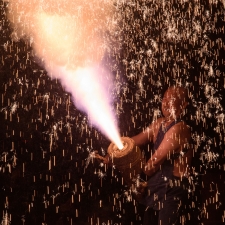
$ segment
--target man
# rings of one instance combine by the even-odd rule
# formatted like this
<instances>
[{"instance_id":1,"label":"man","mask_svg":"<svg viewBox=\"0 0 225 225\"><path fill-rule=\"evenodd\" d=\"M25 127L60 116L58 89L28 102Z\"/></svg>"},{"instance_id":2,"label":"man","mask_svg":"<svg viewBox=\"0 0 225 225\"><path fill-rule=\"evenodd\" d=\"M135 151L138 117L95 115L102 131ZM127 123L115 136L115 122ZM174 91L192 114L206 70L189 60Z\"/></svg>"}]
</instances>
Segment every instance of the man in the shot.
<instances>
[{"instance_id":1,"label":"man","mask_svg":"<svg viewBox=\"0 0 225 225\"><path fill-rule=\"evenodd\" d=\"M169 87L165 93L162 102L162 109L163 117L159 118L155 121L143 132L133 137L132 138L137 146L141 146L151 141L154 145L152 155L145 164L144 172L149 178L147 182L147 195L139 202L147 206L144 215L144 225L169 225L176 224L179 217L179 209L183 198L186 192L186 188L188 183L187 176L188 176L192 157L192 151L189 147L189 143L191 139L190 129L185 122L181 119L186 107L188 104L188 98L187 89L180 87ZM101 157L97 153L96 157L100 159L105 163L109 163L109 156L105 157ZM138 190L142 191L146 185L142 183Z\"/></svg>"},{"instance_id":2,"label":"man","mask_svg":"<svg viewBox=\"0 0 225 225\"><path fill-rule=\"evenodd\" d=\"M144 217L144 225L154 224L163 225L175 224L179 218L179 209L182 199L186 193L185 190L188 182L187 177L189 172L192 156L192 151L188 146L191 138L190 129L182 119L182 115L188 103L188 97L187 90L181 87L170 87L165 93L162 102L162 110L163 116L155 121L143 132L133 137L132 137L138 147L152 141L154 145L152 155L145 165L144 173L150 177L147 182L148 186L148 192L146 197L140 202L147 206Z\"/></svg>"}]
</instances>

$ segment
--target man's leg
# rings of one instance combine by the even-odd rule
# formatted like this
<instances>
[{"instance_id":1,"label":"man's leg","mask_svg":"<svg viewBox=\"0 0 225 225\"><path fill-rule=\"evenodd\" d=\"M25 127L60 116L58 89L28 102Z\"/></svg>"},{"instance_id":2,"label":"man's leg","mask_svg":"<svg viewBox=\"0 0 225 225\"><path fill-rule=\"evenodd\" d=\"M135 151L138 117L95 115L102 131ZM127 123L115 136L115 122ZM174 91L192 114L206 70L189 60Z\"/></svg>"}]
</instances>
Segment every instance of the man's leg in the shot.
<instances>
[{"instance_id":1,"label":"man's leg","mask_svg":"<svg viewBox=\"0 0 225 225\"><path fill-rule=\"evenodd\" d=\"M187 192L182 189L184 188L176 187L169 190L168 189L166 196L166 200L163 202L161 210L159 212L159 221L158 225L173 225L177 224L178 221L179 223L179 217L181 213L181 211L180 207L185 198Z\"/></svg>"},{"instance_id":2,"label":"man's leg","mask_svg":"<svg viewBox=\"0 0 225 225\"><path fill-rule=\"evenodd\" d=\"M146 208L144 215L143 221L143 225L158 225L158 211L153 210L152 208Z\"/></svg>"},{"instance_id":3,"label":"man's leg","mask_svg":"<svg viewBox=\"0 0 225 225\"><path fill-rule=\"evenodd\" d=\"M178 222L180 213L179 206L180 205L179 202L175 201L165 201L163 205L163 207L159 212L158 225L174 225Z\"/></svg>"}]
</instances>

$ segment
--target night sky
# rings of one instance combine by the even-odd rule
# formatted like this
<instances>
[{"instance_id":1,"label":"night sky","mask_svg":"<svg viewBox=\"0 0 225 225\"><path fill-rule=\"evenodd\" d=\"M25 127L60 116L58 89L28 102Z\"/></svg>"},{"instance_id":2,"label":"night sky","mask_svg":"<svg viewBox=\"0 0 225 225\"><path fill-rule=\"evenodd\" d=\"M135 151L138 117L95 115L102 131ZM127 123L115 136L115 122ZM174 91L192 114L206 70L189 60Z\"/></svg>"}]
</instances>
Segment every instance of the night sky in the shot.
<instances>
[{"instance_id":1,"label":"night sky","mask_svg":"<svg viewBox=\"0 0 225 225\"><path fill-rule=\"evenodd\" d=\"M137 225L142 224L143 207L135 201L128 186L122 182L121 173L115 168L104 165L90 157L94 151L98 151L101 156L106 154L110 141L100 130L90 124L88 114L79 110L74 103L72 94L67 92L59 79L52 79L44 67L42 61L35 53L29 39L17 39L15 33L7 17L7 3L0 0L0 157L0 221L2 225L31 225L73 225L106 224ZM191 126L193 154L192 173L189 178L189 194L182 206L183 213L179 224L222 224L225 220L225 149L224 145L225 117L225 4L224 0L130 0L124 1L115 1L113 18L118 22L114 32L105 31L104 36L107 40L108 46L100 63L112 74L113 80L109 89L113 100L112 107L116 115L120 135L130 137L140 132L156 118L161 116L161 102L164 91L171 85L178 85L188 88L190 102L184 119ZM141 149L146 158L150 155L151 143Z\"/></svg>"}]
</instances>

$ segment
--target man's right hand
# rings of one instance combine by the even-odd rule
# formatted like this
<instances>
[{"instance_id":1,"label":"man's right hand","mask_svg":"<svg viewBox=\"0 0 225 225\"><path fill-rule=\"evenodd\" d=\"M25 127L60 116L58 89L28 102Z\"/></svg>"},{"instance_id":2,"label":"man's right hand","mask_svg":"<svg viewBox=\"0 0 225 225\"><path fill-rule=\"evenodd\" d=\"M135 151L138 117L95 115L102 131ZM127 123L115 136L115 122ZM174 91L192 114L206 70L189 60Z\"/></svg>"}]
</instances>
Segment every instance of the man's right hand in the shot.
<instances>
[{"instance_id":1,"label":"man's right hand","mask_svg":"<svg viewBox=\"0 0 225 225\"><path fill-rule=\"evenodd\" d=\"M98 161L99 160L105 164L110 164L110 156L108 154L104 157L98 154L98 151L95 151L94 159L95 157Z\"/></svg>"}]
</instances>

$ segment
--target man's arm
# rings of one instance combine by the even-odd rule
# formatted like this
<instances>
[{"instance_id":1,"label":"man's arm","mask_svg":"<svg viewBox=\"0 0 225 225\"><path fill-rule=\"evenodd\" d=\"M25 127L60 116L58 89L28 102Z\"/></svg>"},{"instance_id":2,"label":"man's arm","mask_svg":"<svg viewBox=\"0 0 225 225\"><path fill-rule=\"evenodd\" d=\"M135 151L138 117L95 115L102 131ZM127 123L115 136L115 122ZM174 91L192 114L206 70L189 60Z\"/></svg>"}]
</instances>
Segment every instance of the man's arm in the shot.
<instances>
[{"instance_id":1,"label":"man's arm","mask_svg":"<svg viewBox=\"0 0 225 225\"><path fill-rule=\"evenodd\" d=\"M152 156L146 163L144 173L149 176L153 175L160 167L164 161L168 158L169 159L172 154L179 151L183 148L185 143L187 143L190 138L190 132L187 126L182 122L175 125L166 133L164 138L162 142L158 148Z\"/></svg>"},{"instance_id":2,"label":"man's arm","mask_svg":"<svg viewBox=\"0 0 225 225\"><path fill-rule=\"evenodd\" d=\"M137 135L132 137L132 139L136 142L134 143L138 146L141 146L148 143L149 142L153 142L154 136L155 131L159 129L159 127L161 124L162 119L161 118L151 124L142 132Z\"/></svg>"}]
</instances>

